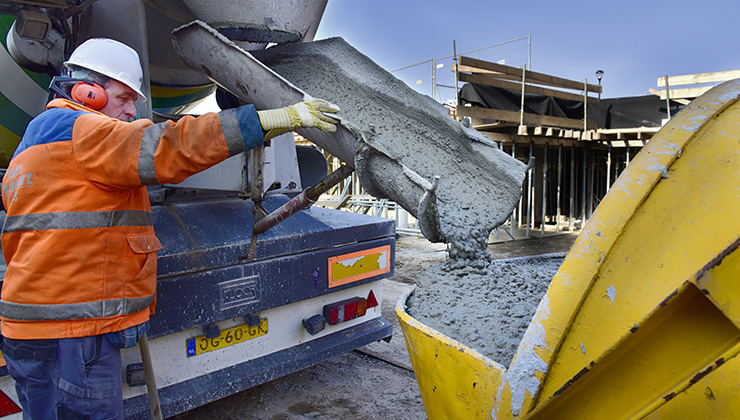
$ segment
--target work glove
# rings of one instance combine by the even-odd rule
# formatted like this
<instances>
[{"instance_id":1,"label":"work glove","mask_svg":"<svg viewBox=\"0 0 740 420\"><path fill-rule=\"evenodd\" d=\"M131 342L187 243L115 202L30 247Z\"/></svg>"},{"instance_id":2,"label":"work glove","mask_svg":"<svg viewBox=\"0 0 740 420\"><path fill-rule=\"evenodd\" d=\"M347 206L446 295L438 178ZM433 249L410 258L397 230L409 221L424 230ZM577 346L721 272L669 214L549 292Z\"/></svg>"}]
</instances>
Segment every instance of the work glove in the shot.
<instances>
[{"instance_id":1,"label":"work glove","mask_svg":"<svg viewBox=\"0 0 740 420\"><path fill-rule=\"evenodd\" d=\"M324 100L316 98L313 98L297 104L283 108L270 110L258 111L259 119L263 129L266 133L264 139L268 140L278 135L300 128L318 128L327 132L335 132L339 121L326 113L337 113L340 111L339 107Z\"/></svg>"}]
</instances>

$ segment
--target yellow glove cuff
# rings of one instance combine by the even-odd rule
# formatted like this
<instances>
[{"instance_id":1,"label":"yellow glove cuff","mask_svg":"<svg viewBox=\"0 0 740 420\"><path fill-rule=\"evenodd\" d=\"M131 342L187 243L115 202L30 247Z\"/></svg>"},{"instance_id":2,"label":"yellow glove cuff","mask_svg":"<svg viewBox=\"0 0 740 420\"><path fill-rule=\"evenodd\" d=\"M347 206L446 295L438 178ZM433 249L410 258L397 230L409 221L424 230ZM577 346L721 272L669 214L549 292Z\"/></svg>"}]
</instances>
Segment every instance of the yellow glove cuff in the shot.
<instances>
[{"instance_id":1,"label":"yellow glove cuff","mask_svg":"<svg viewBox=\"0 0 740 420\"><path fill-rule=\"evenodd\" d=\"M257 112L263 130L266 131L265 138L266 140L291 131L295 128L301 127L301 119L298 113L293 106L283 108L259 111Z\"/></svg>"}]
</instances>

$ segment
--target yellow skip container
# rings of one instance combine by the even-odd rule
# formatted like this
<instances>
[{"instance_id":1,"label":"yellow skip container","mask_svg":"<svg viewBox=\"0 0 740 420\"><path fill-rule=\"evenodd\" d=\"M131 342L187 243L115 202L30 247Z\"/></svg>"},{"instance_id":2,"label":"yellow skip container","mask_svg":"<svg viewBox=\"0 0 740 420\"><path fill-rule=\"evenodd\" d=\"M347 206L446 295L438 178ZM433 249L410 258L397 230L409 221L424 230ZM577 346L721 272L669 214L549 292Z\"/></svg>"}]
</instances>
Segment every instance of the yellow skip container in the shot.
<instances>
[{"instance_id":1,"label":"yellow skip container","mask_svg":"<svg viewBox=\"0 0 740 420\"><path fill-rule=\"evenodd\" d=\"M421 323L406 313L405 304L414 288L411 288L399 298L396 311L406 342L427 415L430 420L441 419L488 419L493 405L493 398L500 383L504 367L487 357Z\"/></svg>"},{"instance_id":2,"label":"yellow skip container","mask_svg":"<svg viewBox=\"0 0 740 420\"><path fill-rule=\"evenodd\" d=\"M415 320L405 312L405 302L412 290L399 300L397 311L429 419L627 419L740 418L740 357L740 187L740 79L719 85L692 102L658 132L630 164L605 197L568 254L531 321L509 367L504 367Z\"/></svg>"}]
</instances>

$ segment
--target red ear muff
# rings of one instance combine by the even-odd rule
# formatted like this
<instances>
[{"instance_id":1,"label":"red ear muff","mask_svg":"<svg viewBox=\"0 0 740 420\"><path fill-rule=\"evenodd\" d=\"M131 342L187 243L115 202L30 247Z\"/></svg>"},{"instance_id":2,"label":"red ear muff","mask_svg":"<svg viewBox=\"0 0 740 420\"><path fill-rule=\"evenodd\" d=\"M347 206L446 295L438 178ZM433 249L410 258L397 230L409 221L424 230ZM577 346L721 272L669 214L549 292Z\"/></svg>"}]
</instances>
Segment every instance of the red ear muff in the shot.
<instances>
[{"instance_id":1,"label":"red ear muff","mask_svg":"<svg viewBox=\"0 0 740 420\"><path fill-rule=\"evenodd\" d=\"M72 87L70 96L74 100L84 104L90 108L97 110L102 109L106 104L108 99L105 89L99 85L94 83L78 82Z\"/></svg>"}]
</instances>

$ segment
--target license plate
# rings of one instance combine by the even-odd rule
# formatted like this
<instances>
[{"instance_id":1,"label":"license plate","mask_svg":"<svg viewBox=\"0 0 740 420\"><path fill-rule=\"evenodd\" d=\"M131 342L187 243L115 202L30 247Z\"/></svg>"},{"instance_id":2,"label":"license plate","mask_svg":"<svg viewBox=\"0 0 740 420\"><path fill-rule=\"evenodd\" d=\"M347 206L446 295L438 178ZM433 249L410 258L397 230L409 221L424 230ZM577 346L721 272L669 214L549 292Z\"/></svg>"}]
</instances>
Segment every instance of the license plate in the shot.
<instances>
[{"instance_id":1,"label":"license plate","mask_svg":"<svg viewBox=\"0 0 740 420\"><path fill-rule=\"evenodd\" d=\"M196 356L204 353L223 348L268 334L268 322L267 318L263 318L258 326L251 327L245 323L228 329L222 330L219 336L214 338L208 338L204 336L194 337L186 340L187 352L188 357Z\"/></svg>"}]
</instances>

